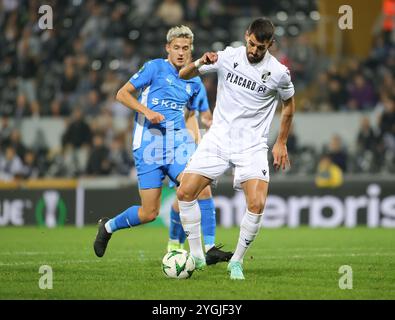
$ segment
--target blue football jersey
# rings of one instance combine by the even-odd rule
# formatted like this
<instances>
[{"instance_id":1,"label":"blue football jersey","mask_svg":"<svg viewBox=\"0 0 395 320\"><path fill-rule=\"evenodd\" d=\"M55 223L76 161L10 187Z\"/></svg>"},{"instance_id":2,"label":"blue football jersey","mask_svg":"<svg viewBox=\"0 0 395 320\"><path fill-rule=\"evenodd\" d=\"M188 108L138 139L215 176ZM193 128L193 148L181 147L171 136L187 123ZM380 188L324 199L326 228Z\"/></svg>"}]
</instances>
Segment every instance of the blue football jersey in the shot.
<instances>
[{"instance_id":1,"label":"blue football jersey","mask_svg":"<svg viewBox=\"0 0 395 320\"><path fill-rule=\"evenodd\" d=\"M164 129L170 126L176 130L185 128L184 111L185 107L191 110L196 110L201 103L196 99L201 99L203 85L199 77L188 80L184 80L179 78L177 69L167 60L163 59L157 59L146 62L138 72L131 77L129 81L136 89L140 90L140 94L138 98L139 102L151 109L162 114L165 118L161 123L154 125L147 120L144 115L140 113L136 113L133 143L133 149L140 147L143 134L147 128L153 128Z\"/></svg>"},{"instance_id":2,"label":"blue football jersey","mask_svg":"<svg viewBox=\"0 0 395 320\"><path fill-rule=\"evenodd\" d=\"M192 108L197 110L199 112L203 112L208 110L209 108L208 98L207 97L207 93L204 85L200 78L201 77L195 77L196 81L200 84L200 90L196 98L194 99L193 100L193 104Z\"/></svg>"}]
</instances>

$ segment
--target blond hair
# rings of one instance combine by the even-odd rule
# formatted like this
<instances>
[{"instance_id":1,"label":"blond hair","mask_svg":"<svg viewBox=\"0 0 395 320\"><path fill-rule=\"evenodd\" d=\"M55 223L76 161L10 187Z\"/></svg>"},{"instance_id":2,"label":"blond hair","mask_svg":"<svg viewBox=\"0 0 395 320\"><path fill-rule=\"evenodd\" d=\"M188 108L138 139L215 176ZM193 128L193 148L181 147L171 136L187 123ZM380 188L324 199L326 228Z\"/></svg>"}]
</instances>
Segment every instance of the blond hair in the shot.
<instances>
[{"instance_id":1,"label":"blond hair","mask_svg":"<svg viewBox=\"0 0 395 320\"><path fill-rule=\"evenodd\" d=\"M191 39L191 50L193 50L193 47L194 35L190 28L186 26L182 25L181 26L177 26L173 27L170 29L169 30L166 37L167 41L167 43L171 43L171 41L177 38L186 38Z\"/></svg>"}]
</instances>

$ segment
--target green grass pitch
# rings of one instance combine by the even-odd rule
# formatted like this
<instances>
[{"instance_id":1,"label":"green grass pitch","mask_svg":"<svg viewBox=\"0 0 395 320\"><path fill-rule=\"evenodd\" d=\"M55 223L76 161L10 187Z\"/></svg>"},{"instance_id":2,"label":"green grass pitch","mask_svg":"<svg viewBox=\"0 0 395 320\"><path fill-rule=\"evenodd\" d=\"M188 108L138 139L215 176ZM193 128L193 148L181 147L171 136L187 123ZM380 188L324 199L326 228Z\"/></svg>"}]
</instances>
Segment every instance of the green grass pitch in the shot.
<instances>
[{"instance_id":1,"label":"green grass pitch","mask_svg":"<svg viewBox=\"0 0 395 320\"><path fill-rule=\"evenodd\" d=\"M90 226L80 229L69 227L54 229L30 227L0 228L0 299L152 299L156 300L179 299L251 299L255 300L272 299L395 299L395 230L359 228L351 229L312 229L305 227L294 229L262 229L246 256L244 262L246 281L231 281L226 271L226 263L210 266L203 271L195 272L191 278L186 280L166 279L161 270L161 262L167 243L167 229L162 227L141 227L117 232L111 239L105 256L100 259L94 255L92 245L97 227ZM239 228L226 229L217 228L217 241L225 244L226 249L233 250L238 237ZM40 265L50 265L53 271L53 289L39 289ZM344 264L352 267L353 289L339 289L339 268Z\"/></svg>"}]
</instances>

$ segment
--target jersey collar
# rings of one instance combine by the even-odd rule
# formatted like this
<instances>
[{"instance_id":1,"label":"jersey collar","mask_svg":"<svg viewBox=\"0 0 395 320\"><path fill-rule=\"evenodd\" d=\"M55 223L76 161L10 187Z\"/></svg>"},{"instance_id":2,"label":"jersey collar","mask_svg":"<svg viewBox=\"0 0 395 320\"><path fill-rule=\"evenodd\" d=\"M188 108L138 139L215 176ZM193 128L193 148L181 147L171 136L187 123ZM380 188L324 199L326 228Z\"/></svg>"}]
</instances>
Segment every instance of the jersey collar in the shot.
<instances>
[{"instance_id":1,"label":"jersey collar","mask_svg":"<svg viewBox=\"0 0 395 320\"><path fill-rule=\"evenodd\" d=\"M268 59L270 58L270 54L269 50L267 50L262 60L259 62L255 64L251 64L248 59L247 56L246 51L246 47L244 46L245 51L244 52L244 58L247 63L254 67L258 67L258 68L264 64L265 64Z\"/></svg>"},{"instance_id":2,"label":"jersey collar","mask_svg":"<svg viewBox=\"0 0 395 320\"><path fill-rule=\"evenodd\" d=\"M178 72L176 68L174 68L176 67L172 65L168 59L165 59L165 60L170 67L174 74L176 74L178 77Z\"/></svg>"}]
</instances>

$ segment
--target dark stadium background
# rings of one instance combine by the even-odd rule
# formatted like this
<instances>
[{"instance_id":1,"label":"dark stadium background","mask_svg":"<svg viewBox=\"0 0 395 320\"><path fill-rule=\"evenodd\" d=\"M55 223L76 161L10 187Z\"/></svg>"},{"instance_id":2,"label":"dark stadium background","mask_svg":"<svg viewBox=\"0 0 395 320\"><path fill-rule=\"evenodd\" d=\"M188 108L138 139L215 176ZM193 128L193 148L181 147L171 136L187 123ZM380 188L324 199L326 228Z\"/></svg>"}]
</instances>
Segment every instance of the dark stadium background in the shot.
<instances>
[{"instance_id":1,"label":"dark stadium background","mask_svg":"<svg viewBox=\"0 0 395 320\"><path fill-rule=\"evenodd\" d=\"M380 185L382 181L394 181L395 173L395 65L393 1L348 1L353 11L352 29L340 30L338 22L342 15L339 11L342 1L245 1L171 1L74 1L3 1L0 16L0 172L0 180L4 190L13 190L11 198L7 192L0 199L4 212L15 200L22 199L24 210L28 216L37 208L37 198L28 207L25 200L32 196L18 192L31 188L52 189L81 187L90 195L97 187L113 189L135 183L134 163L131 154L131 133L134 115L114 99L117 90L149 59L166 56L164 49L166 33L170 26L185 23L195 32L195 59L208 50L220 50L229 45L242 45L244 32L251 18L264 15L272 18L276 26L275 44L269 51L290 68L296 91L297 112L288 145L292 166L286 173L271 172L273 187L290 182L295 183L295 190L307 184L311 187L305 196L315 195L314 181L317 174L327 178L330 171L318 172L321 156L328 155L344 176L325 192L339 197L353 195L366 196L367 188L351 195L352 183L356 179L367 186L373 183ZM39 26L39 7L44 4L51 6L53 13L53 30L42 30ZM101 205L86 208L85 202L76 205L76 198L66 204L69 215L77 211L95 211L90 223L104 213L96 211ZM204 76L211 110L215 108L216 76ZM272 141L277 133L279 121L277 116L272 126ZM130 203L127 191L118 203L121 207ZM282 194L279 187L280 196L286 199L292 196L292 190ZM1 225L14 224L4 218ZM237 221L236 212L229 213ZM224 179L227 189L230 180ZM80 199L86 193L80 190Z\"/></svg>"},{"instance_id":2,"label":"dark stadium background","mask_svg":"<svg viewBox=\"0 0 395 320\"><path fill-rule=\"evenodd\" d=\"M245 31L251 19L261 16L270 17L276 26L275 43L270 52L290 69L296 92L296 112L288 146L292 167L284 172L275 172L271 164L271 180L263 224L266 229L285 227L300 229L346 227L346 230L360 226L369 234L372 227L379 234L395 226L395 0L389 0L228 0L148 0L98 1L90 0L46 1L0 0L0 234L37 226L58 230L67 238L67 231L76 232L72 226L91 228L87 238L95 236L93 226L101 216L112 216L138 200L135 169L131 149L133 114L115 99L116 92L147 60L166 56L164 48L167 30L172 26L182 24L190 26L195 35L194 58L209 50L215 51L243 44ZM232 170L228 171L214 190L218 222L223 231L239 225L245 206L243 196L232 189ZM174 190L164 187L161 213L154 225L161 226L168 224L170 205L175 196ZM39 27L40 5L49 5L53 12L53 29L44 30ZM212 111L215 106L216 76L208 75L203 78ZM342 29L339 22L345 14L338 11L343 4L352 7L352 29ZM271 129L271 147L278 132L280 105ZM166 243L166 231L162 228L164 250ZM7 248L7 237L2 240Z\"/></svg>"}]
</instances>

